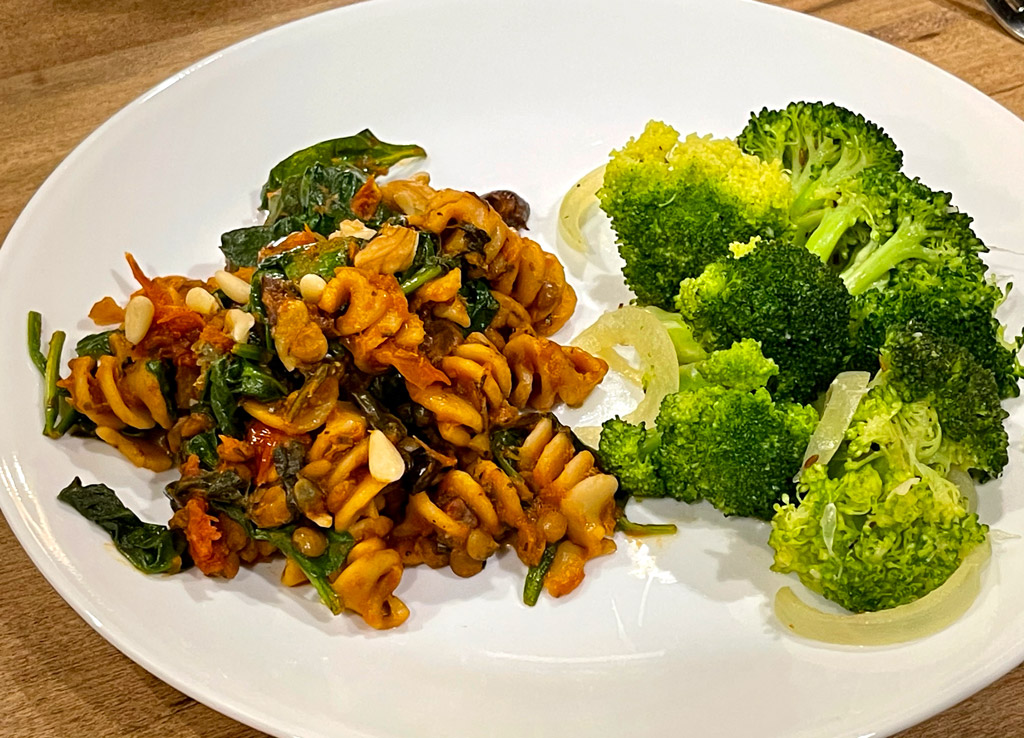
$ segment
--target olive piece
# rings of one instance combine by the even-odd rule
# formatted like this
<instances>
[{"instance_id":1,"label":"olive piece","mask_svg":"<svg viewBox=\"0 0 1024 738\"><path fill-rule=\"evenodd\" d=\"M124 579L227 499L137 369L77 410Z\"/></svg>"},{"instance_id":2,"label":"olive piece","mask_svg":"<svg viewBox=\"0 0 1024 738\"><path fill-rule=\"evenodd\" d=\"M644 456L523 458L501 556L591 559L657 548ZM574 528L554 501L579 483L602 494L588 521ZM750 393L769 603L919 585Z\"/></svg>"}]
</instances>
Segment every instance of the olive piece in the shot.
<instances>
[{"instance_id":1,"label":"olive piece","mask_svg":"<svg viewBox=\"0 0 1024 738\"><path fill-rule=\"evenodd\" d=\"M496 190L485 194L481 198L491 206L501 217L508 226L517 230L526 230L530 212L530 206L522 197L510 190Z\"/></svg>"}]
</instances>

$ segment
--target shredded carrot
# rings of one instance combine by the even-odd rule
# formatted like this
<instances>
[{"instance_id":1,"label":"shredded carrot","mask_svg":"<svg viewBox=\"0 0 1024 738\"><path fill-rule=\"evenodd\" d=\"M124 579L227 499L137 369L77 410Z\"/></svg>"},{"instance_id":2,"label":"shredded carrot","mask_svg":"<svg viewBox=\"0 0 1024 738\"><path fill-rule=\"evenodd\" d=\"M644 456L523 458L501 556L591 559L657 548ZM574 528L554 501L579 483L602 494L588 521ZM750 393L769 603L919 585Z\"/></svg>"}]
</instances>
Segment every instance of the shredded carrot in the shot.
<instances>
[{"instance_id":1,"label":"shredded carrot","mask_svg":"<svg viewBox=\"0 0 1024 738\"><path fill-rule=\"evenodd\" d=\"M152 285L152 281L143 273L135 258L130 252L126 252L125 256L133 275L144 291L151 289Z\"/></svg>"},{"instance_id":2,"label":"shredded carrot","mask_svg":"<svg viewBox=\"0 0 1024 738\"><path fill-rule=\"evenodd\" d=\"M377 347L373 356L374 360L382 364L392 366L400 372L402 376L414 385L423 388L433 383L450 384L448 376L434 366L422 352L394 345L394 341L387 341Z\"/></svg>"},{"instance_id":3,"label":"shredded carrot","mask_svg":"<svg viewBox=\"0 0 1024 738\"><path fill-rule=\"evenodd\" d=\"M381 190L377 185L374 177L370 176L367 180L354 195L350 203L351 208L353 213L363 221L369 220L376 212L380 204L382 197Z\"/></svg>"},{"instance_id":4,"label":"shredded carrot","mask_svg":"<svg viewBox=\"0 0 1024 738\"><path fill-rule=\"evenodd\" d=\"M198 476L201 471L199 457L195 454L190 454L180 468L182 478Z\"/></svg>"},{"instance_id":5,"label":"shredded carrot","mask_svg":"<svg viewBox=\"0 0 1024 738\"><path fill-rule=\"evenodd\" d=\"M190 555L198 568L207 576L221 575L225 573L229 551L225 542L221 541L222 533L217 524L217 518L208 514L208 506L206 500L200 497L191 497L186 504L185 508L187 519L184 531L188 542Z\"/></svg>"},{"instance_id":6,"label":"shredded carrot","mask_svg":"<svg viewBox=\"0 0 1024 738\"><path fill-rule=\"evenodd\" d=\"M200 341L204 341L223 353L230 351L235 341L221 330L210 324L206 324L202 329L199 338Z\"/></svg>"}]
</instances>

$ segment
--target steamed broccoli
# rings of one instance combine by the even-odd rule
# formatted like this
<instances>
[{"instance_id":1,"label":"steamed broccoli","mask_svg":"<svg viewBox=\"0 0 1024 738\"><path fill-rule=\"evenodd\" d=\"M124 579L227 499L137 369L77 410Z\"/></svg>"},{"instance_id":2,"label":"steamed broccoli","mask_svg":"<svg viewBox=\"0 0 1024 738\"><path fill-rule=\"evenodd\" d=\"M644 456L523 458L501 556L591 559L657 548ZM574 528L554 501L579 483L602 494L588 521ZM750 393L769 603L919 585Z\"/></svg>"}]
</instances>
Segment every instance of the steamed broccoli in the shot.
<instances>
[{"instance_id":1,"label":"steamed broccoli","mask_svg":"<svg viewBox=\"0 0 1024 738\"><path fill-rule=\"evenodd\" d=\"M913 262L895 268L884 288L869 290L855 297L851 305L853 343L847 368L874 372L878 367L878 356L889 329L911 325L951 340L968 350L976 360L992 373L1002 399L1019 395L1018 379L1021 375L1021 366L1017 356L1021 339L1008 340L1003 337L1004 328L994 314L1007 295L992 279L980 278L974 270L966 270L947 265L936 266Z\"/></svg>"},{"instance_id":2,"label":"steamed broccoli","mask_svg":"<svg viewBox=\"0 0 1024 738\"><path fill-rule=\"evenodd\" d=\"M880 374L855 412L842 446L828 467L817 463L802 474L795 499L787 500L776 509L769 541L775 552L774 571L797 573L805 585L853 611L869 611L894 607L915 600L943 583L975 545L984 541L987 528L967 508L967 501L947 476L953 466L985 474L998 474L1006 462L1006 438L996 385L990 373L975 362L968 352L946 339L917 331L892 331L882 351Z\"/></svg>"},{"instance_id":3,"label":"steamed broccoli","mask_svg":"<svg viewBox=\"0 0 1024 738\"><path fill-rule=\"evenodd\" d=\"M1008 437L1003 424L1009 413L1001 407L998 387L992 374L965 349L950 340L934 334L910 329L891 332L881 354L881 372L878 383L871 393L883 393L888 389L903 404L899 414L905 418L924 407L934 415L939 428L939 444L930 443L916 451L920 459L944 472L954 465L985 477L999 475L1008 461Z\"/></svg>"},{"instance_id":4,"label":"steamed broccoli","mask_svg":"<svg viewBox=\"0 0 1024 738\"><path fill-rule=\"evenodd\" d=\"M678 133L666 124L650 121L641 136L612 153L598 197L615 230L620 252L626 264L622 272L640 302L670 309L681 279L698 276L706 265L728 254L729 243L746 241L756 235L781 234L787 227L787 215L791 198L790 185L778 162L765 162L742 152L735 142L691 135L680 141Z\"/></svg>"},{"instance_id":5,"label":"steamed broccoli","mask_svg":"<svg viewBox=\"0 0 1024 738\"><path fill-rule=\"evenodd\" d=\"M697 337L708 350L722 350L745 337L759 342L764 355L774 360L779 368L778 376L769 386L774 397L804 402L812 400L824 389L840 370L849 348L850 297L841 280L817 258L805 249L787 241L771 240L736 246L733 251L742 255L712 263L699 278L682 281L676 305L682 317L691 323Z\"/></svg>"},{"instance_id":6,"label":"steamed broccoli","mask_svg":"<svg viewBox=\"0 0 1024 738\"><path fill-rule=\"evenodd\" d=\"M795 501L788 501L777 509L768 542L776 552L772 569L783 573L796 572L806 587L854 612L874 611L906 604L920 598L943 583L976 545L985 540L987 528L967 508L956 487L941 478L934 480L884 471L884 465L869 464L851 469L837 478L831 478L820 463L804 471Z\"/></svg>"},{"instance_id":7,"label":"steamed broccoli","mask_svg":"<svg viewBox=\"0 0 1024 738\"><path fill-rule=\"evenodd\" d=\"M618 419L605 422L598 452L605 467L619 477L622 490L640 496L668 496L690 502L704 498L725 514L769 518L781 495L793 487L792 478L799 469L804 449L818 418L813 408L774 400L763 385L777 370L773 362L763 356L755 342L747 339L694 365L690 388L664 398L654 430L633 426Z\"/></svg>"},{"instance_id":8,"label":"steamed broccoli","mask_svg":"<svg viewBox=\"0 0 1024 738\"><path fill-rule=\"evenodd\" d=\"M902 166L902 154L888 135L879 127L862 116L835 104L794 102L780 110L764 109L753 115L747 125L737 138L737 142L744 151L757 156L764 161L778 161L789 174L793 191L790 219L798 233L805 232L814 226L829 206L830 195L839 183L854 177L870 167L897 172Z\"/></svg>"},{"instance_id":9,"label":"steamed broccoli","mask_svg":"<svg viewBox=\"0 0 1024 738\"><path fill-rule=\"evenodd\" d=\"M660 475L653 455L660 443L660 435L656 429L647 429L645 423L634 425L617 417L603 423L600 439L599 452L603 467L616 475L619 480L619 489L630 496L639 497L667 497L665 484Z\"/></svg>"},{"instance_id":10,"label":"steamed broccoli","mask_svg":"<svg viewBox=\"0 0 1024 738\"><path fill-rule=\"evenodd\" d=\"M899 172L872 169L840 185L834 204L808 238L805 245L811 252L840 269L842 278L852 295L857 295L885 281L894 267L902 264L929 263L957 268L980 278L986 268L978 255L988 250L971 228L972 218L951 206L951 194L931 189ZM846 248L836 250L845 238Z\"/></svg>"}]
</instances>

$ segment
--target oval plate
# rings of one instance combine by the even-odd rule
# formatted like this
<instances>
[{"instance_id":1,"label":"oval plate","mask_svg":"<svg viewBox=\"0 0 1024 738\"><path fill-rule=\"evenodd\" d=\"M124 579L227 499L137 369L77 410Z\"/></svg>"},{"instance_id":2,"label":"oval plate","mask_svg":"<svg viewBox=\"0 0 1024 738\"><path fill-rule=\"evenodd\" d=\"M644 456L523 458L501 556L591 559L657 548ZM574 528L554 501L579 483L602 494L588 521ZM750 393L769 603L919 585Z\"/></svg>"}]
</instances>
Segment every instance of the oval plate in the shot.
<instances>
[{"instance_id":1,"label":"oval plate","mask_svg":"<svg viewBox=\"0 0 1024 738\"><path fill-rule=\"evenodd\" d=\"M1024 226L1024 123L972 88L892 47L807 17L742 0L624 1L379 0L302 20L240 43L167 81L120 112L76 149L33 197L0 251L0 349L4 356L5 412L0 420L0 508L45 577L86 620L129 657L194 698L251 725L281 736L604 736L615 733L848 737L896 731L967 696L1016 665L1024 651L1024 542L1000 538L979 599L960 623L926 640L886 649L827 648L785 634L771 617L770 599L787 579L771 572L765 524L724 519L705 505L644 504L637 517L679 521L680 535L641 544L619 537L619 552L593 563L583 586L570 597L525 608L519 596L524 571L513 556L502 557L470 581L432 570L409 570L398 592L414 613L403 629L377 634L352 617L334 618L307 592L282 588L276 566L259 566L226 583L199 576L144 577L120 560L101 532L55 501L55 495L74 475L112 485L145 520L167 520L161 480L139 471L98 442L40 437L40 380L25 355L24 316L30 308L43 312L46 331L65 327L73 340L92 329L84 314L106 293L122 299L132 288L122 252L132 251L149 274L209 275L219 264L219 233L257 220L258 188L272 164L299 147L369 127L385 140L419 142L431 153L424 166L438 185L479 191L513 188L533 204L532 236L554 249L556 208L565 189L654 117L684 130L735 136L752 109L800 100L835 100L882 124L906 152L906 171L955 194L955 201L973 215L999 274L1019 274ZM587 258L561 253L584 300L567 336L625 297L613 255L601 250ZM1005 478L981 490L984 522L1012 534L1024 534L1020 403L1011 406L1012 458ZM48 289L40 293L27 278L45 264ZM1016 328L1021 306L1010 303L1007 315Z\"/></svg>"}]
</instances>

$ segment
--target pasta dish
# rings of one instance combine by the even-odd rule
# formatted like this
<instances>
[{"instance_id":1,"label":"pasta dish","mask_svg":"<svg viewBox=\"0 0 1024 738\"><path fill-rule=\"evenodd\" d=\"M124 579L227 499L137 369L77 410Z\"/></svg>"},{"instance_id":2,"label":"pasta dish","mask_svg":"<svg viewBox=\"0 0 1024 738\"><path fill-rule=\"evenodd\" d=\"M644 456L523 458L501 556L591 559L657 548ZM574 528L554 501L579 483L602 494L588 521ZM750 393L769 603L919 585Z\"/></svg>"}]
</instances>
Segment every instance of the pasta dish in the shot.
<instances>
[{"instance_id":1,"label":"pasta dish","mask_svg":"<svg viewBox=\"0 0 1024 738\"><path fill-rule=\"evenodd\" d=\"M228 264L206 280L147 275L133 255L125 255L138 287L124 305L105 296L89 312L95 323L113 328L83 339L48 399L48 433L87 432L117 449L135 465L158 472L177 469L181 476L165 489L174 511L166 527L140 522L102 485L71 484L60 497L109 531L121 551L145 571L174 572L191 562L206 576L232 578L241 566L284 554L283 584L312 583L333 612L355 611L373 628L398 627L410 613L395 592L406 566L448 567L460 577L476 575L496 552L510 547L528 570L525 598L532 603L543 585L551 595L560 596L579 586L586 561L614 549L616 478L599 470L592 455L548 412L559 402L578 406L608 370L605 361L549 339L572 314L577 298L557 259L523 234L529 209L522 199L507 190L485 195L433 187L427 174L380 182L392 163L422 150L383 144L366 132L301 151L275 168L264 190L265 225L225 233L222 246Z\"/></svg>"}]
</instances>

